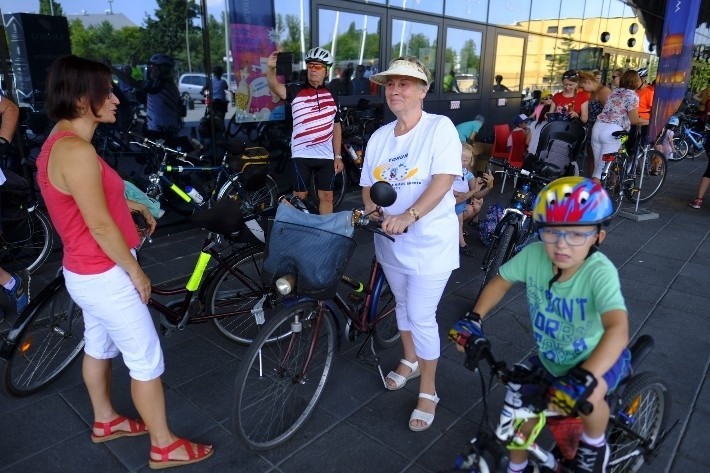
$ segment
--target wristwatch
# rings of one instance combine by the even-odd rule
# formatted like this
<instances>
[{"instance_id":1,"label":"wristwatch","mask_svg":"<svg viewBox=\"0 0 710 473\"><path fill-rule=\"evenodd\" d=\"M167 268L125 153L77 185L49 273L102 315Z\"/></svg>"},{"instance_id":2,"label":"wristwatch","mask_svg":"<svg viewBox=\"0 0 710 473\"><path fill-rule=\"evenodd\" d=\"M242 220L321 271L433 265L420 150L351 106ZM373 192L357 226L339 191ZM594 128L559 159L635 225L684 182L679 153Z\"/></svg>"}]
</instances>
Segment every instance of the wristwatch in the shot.
<instances>
[{"instance_id":1,"label":"wristwatch","mask_svg":"<svg viewBox=\"0 0 710 473\"><path fill-rule=\"evenodd\" d=\"M409 208L408 211L409 215L413 217L415 220L415 222L419 220L419 210L413 207L411 208Z\"/></svg>"},{"instance_id":2,"label":"wristwatch","mask_svg":"<svg viewBox=\"0 0 710 473\"><path fill-rule=\"evenodd\" d=\"M334 155L335 160L336 159L341 159L342 161L342 156L341 154L338 154Z\"/></svg>"}]
</instances>

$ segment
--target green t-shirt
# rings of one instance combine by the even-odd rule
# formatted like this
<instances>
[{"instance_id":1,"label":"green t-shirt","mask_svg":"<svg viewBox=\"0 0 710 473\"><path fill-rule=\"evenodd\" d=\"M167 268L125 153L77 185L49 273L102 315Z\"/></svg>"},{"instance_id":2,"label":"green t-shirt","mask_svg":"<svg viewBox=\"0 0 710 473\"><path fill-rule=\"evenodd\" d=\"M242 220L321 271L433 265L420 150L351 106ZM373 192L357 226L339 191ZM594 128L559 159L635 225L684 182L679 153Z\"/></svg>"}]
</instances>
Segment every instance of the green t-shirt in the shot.
<instances>
[{"instance_id":1,"label":"green t-shirt","mask_svg":"<svg viewBox=\"0 0 710 473\"><path fill-rule=\"evenodd\" d=\"M549 292L548 285L554 275L552 263L546 253L542 241L527 245L518 255L500 267L499 275L510 283L519 282L525 283L531 321L540 359L545 368L555 376L562 376L579 363L588 358L601 339L604 331L601 319L602 314L612 310L626 310L625 302L620 288L618 273L612 262L603 254L596 252L588 258L575 274L567 281L553 284Z\"/></svg>"}]
</instances>

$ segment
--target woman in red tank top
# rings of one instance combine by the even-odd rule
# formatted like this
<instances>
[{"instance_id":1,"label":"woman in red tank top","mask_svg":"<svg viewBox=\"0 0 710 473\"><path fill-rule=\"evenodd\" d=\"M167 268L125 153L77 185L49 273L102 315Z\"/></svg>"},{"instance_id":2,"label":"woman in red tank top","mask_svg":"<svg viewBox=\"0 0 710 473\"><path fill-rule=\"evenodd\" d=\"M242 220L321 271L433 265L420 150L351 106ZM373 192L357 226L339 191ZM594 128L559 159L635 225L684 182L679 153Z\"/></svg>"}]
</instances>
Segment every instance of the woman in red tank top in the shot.
<instances>
[{"instance_id":1,"label":"woman in red tank top","mask_svg":"<svg viewBox=\"0 0 710 473\"><path fill-rule=\"evenodd\" d=\"M64 245L64 272L67 290L83 311L85 326L85 354L83 362L83 374L93 408L94 422L91 438L96 444L120 437L149 434L151 441L149 464L151 468L162 468L196 462L208 458L213 452L212 446L193 443L176 437L168 427L161 376L164 366L159 340L146 305L150 296L151 284L131 250L139 242L129 209L140 210L154 231L155 221L145 206L125 200L123 179L98 156L91 142L96 127L101 123L114 123L119 102L112 92L110 69L103 64L70 55L56 60L50 68L47 84L46 112L57 123L44 144L37 160L37 180L53 223ZM141 418L136 420L120 415L114 409L110 394L111 358L122 355L131 377L131 395Z\"/></svg>"}]
</instances>

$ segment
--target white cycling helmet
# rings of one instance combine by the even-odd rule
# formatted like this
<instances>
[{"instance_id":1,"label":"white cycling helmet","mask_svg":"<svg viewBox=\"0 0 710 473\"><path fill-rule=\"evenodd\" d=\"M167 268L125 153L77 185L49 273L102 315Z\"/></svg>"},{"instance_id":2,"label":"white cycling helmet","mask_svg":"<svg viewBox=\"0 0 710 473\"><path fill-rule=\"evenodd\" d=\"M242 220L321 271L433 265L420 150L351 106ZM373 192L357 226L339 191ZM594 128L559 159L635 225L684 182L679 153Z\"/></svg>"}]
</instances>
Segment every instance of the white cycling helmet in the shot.
<instances>
[{"instance_id":1,"label":"white cycling helmet","mask_svg":"<svg viewBox=\"0 0 710 473\"><path fill-rule=\"evenodd\" d=\"M314 62L318 62L328 67L333 66L333 58L331 54L328 50L318 47L309 50L305 57L305 63Z\"/></svg>"},{"instance_id":2,"label":"white cycling helmet","mask_svg":"<svg viewBox=\"0 0 710 473\"><path fill-rule=\"evenodd\" d=\"M671 126L678 126L679 124L679 118L676 116L674 115L670 117L667 124Z\"/></svg>"}]
</instances>

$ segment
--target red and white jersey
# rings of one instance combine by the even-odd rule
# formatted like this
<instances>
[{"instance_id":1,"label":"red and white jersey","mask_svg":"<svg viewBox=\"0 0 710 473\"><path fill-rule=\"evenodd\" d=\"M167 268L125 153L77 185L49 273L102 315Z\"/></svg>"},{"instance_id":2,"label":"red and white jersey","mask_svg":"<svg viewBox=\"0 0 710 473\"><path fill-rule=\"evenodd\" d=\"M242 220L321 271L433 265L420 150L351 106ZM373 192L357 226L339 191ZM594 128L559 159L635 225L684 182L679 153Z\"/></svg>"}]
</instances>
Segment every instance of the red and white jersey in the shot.
<instances>
[{"instance_id":1,"label":"red and white jersey","mask_svg":"<svg viewBox=\"0 0 710 473\"><path fill-rule=\"evenodd\" d=\"M315 88L307 82L305 83L291 83L286 85L287 91L287 101L291 103L293 122L293 130L291 144L292 156L299 158L334 159L333 140L334 123L341 121L339 105L334 95L324 86Z\"/></svg>"}]
</instances>

